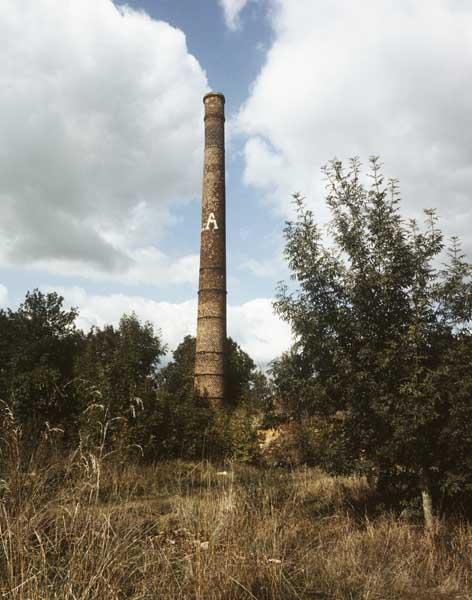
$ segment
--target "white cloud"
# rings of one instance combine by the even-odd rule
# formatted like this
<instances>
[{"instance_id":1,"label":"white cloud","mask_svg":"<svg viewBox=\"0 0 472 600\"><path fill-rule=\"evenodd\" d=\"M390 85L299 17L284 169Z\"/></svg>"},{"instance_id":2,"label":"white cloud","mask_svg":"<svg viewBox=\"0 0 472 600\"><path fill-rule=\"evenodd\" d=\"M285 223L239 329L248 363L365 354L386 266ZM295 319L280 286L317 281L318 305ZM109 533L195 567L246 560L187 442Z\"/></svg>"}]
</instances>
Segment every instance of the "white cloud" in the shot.
<instances>
[{"instance_id":1,"label":"white cloud","mask_svg":"<svg viewBox=\"0 0 472 600\"><path fill-rule=\"evenodd\" d=\"M266 278L273 278L283 273L285 265L280 254L275 257L268 259L263 259L261 260L253 258L249 258L243 261L240 265L240 270L249 272L257 277Z\"/></svg>"},{"instance_id":2,"label":"white cloud","mask_svg":"<svg viewBox=\"0 0 472 600\"><path fill-rule=\"evenodd\" d=\"M411 215L420 215L421 208L438 207L444 230L450 234L459 233L472 253L472 128L469 123L472 98L469 74L472 70L472 5L460 0L438 0L393 3L387 0L367 0L360 2L337 0L328 3L317 0L271 0L274 38L265 63L238 118L238 128L249 137L245 147L245 182L261 190L277 212L286 215L290 213L291 193L301 191L309 197L319 217L324 220L327 216L324 206L324 187L320 167L335 156L344 160L358 154L365 163L371 154L381 154L387 176L400 177L404 210Z\"/></svg>"},{"instance_id":3,"label":"white cloud","mask_svg":"<svg viewBox=\"0 0 472 600\"><path fill-rule=\"evenodd\" d=\"M131 285L143 283L149 285L163 286L186 283L196 284L198 279L199 255L187 255L175 258L171 257L160 251L154 246L141 247L133 250L124 249L124 256L129 259L129 267L122 272L113 270L107 272L102 270L94 265L89 266L79 260L65 262L60 259L39 260L29 265L39 270L48 271L55 274L66 275L73 273L78 276L94 281L107 281Z\"/></svg>"},{"instance_id":4,"label":"white cloud","mask_svg":"<svg viewBox=\"0 0 472 600\"><path fill-rule=\"evenodd\" d=\"M123 314L129 314L134 311L142 320L149 321L155 326L156 330L162 330L164 340L172 350L187 334L194 334L196 323L196 300L191 300L179 303L160 302L139 296L129 296L121 293L105 295L99 295L87 294L85 290L79 287L54 289L65 297L66 304L79 307L78 327L87 330L94 326L102 327L107 324L117 324Z\"/></svg>"},{"instance_id":5,"label":"white cloud","mask_svg":"<svg viewBox=\"0 0 472 600\"><path fill-rule=\"evenodd\" d=\"M64 296L67 305L79 307L78 325L86 331L93 325L101 327L106 324L117 324L124 313L129 314L134 311L141 319L150 321L157 330L161 329L164 342L169 345L171 351L181 342L185 335L195 335L196 327L197 303L194 299L178 303L172 303L152 300L138 296L128 296L123 294L95 295L89 294L81 287L59 288L54 290ZM258 364L264 365L287 349L292 341L289 327L274 315L270 299L260 298L239 305L228 307L228 332Z\"/></svg>"},{"instance_id":6,"label":"white cloud","mask_svg":"<svg viewBox=\"0 0 472 600\"><path fill-rule=\"evenodd\" d=\"M2 284L0 284L0 307L6 307L8 303L8 291L7 287Z\"/></svg>"},{"instance_id":7,"label":"white cloud","mask_svg":"<svg viewBox=\"0 0 472 600\"><path fill-rule=\"evenodd\" d=\"M208 89L206 75L194 57L189 54L184 34L179 30L126 7L119 8L110 0L82 0L78 3L59 0L3 0L0 4L0 37L3 49L0 65L0 194L0 263L50 269L71 274L119 274L121 281L148 281L153 271L138 264L138 259L171 262L156 247L159 237L172 221L171 206L199 195L201 177L202 97ZM176 269L182 273L193 259L182 258Z\"/></svg>"},{"instance_id":8,"label":"white cloud","mask_svg":"<svg viewBox=\"0 0 472 600\"><path fill-rule=\"evenodd\" d=\"M278 318L273 312L271 300L266 298L258 298L236 306L228 306L228 332L257 363L263 365L275 358L291 346L291 331L289 326Z\"/></svg>"},{"instance_id":9,"label":"white cloud","mask_svg":"<svg viewBox=\"0 0 472 600\"><path fill-rule=\"evenodd\" d=\"M239 28L240 24L240 15L243 10L247 4L249 0L219 0L222 8L226 26L233 31Z\"/></svg>"}]
</instances>

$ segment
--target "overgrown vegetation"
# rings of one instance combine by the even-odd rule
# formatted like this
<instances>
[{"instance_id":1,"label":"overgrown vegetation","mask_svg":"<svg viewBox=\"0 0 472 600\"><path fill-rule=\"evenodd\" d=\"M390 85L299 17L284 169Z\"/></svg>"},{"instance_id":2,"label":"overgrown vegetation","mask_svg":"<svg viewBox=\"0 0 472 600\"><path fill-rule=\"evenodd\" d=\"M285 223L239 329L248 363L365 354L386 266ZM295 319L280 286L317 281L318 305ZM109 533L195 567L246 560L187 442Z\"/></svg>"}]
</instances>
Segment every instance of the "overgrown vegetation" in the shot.
<instances>
[{"instance_id":1,"label":"overgrown vegetation","mask_svg":"<svg viewBox=\"0 0 472 600\"><path fill-rule=\"evenodd\" d=\"M426 224L422 230L415 221L405 221L400 214L397 181L384 182L378 159L372 158L370 174L371 185L363 184L360 163L354 159L347 170L336 160L324 170L328 181L327 203L332 215L329 234L326 238L299 194L295 196L296 219L286 224L286 255L297 289L292 291L285 285L280 285L275 308L291 325L297 341L291 351L274 364L273 372L280 395L296 419L314 418L319 433L312 442L313 459L331 472L365 474L405 503L421 492L426 524L433 528L432 500L442 503L454 499L456 506L470 498L472 487L472 441L469 424L472 420L472 300L471 265L466 262L457 239L453 239L443 265L444 242L434 211L426 210Z\"/></svg>"},{"instance_id":2,"label":"overgrown vegetation","mask_svg":"<svg viewBox=\"0 0 472 600\"><path fill-rule=\"evenodd\" d=\"M63 298L53 292L45 294L34 289L17 310L0 311L0 398L11 411L25 439L31 440L27 452L34 452L35 444L49 428L61 433L57 441L66 453L80 444L84 448L95 444L100 434L100 422L107 421L106 451L127 452L129 459L140 457L148 462L163 458L235 457L253 459L257 455L256 408L259 387L265 385L265 376L256 370L254 362L230 337L227 342L227 359L228 391L225 410L217 414L203 398L194 397L193 386L195 340L188 335L173 353L173 359L161 369L160 363L166 349L150 323L141 323L135 315L124 315L117 326L94 327L86 334L76 328L77 309L65 309Z\"/></svg>"},{"instance_id":3,"label":"overgrown vegetation","mask_svg":"<svg viewBox=\"0 0 472 600\"><path fill-rule=\"evenodd\" d=\"M279 286L274 308L292 327L295 344L263 373L233 339L228 338L226 358L227 393L223 410L216 410L193 392L195 339L187 336L163 365L166 349L158 332L131 313L117 324L82 332L76 327L77 309L67 309L61 295L31 291L17 310L0 311L0 593L9 598L93 599L200 598L204 599L377 598L472 598L472 530L468 522L472 500L472 269L455 238L446 245L434 211L426 211L426 226L402 219L397 181L384 182L378 159L373 158L367 185L357 159L346 168L336 160L325 169L332 222L326 234L301 196L295 195L296 217L285 225L286 255L294 283Z\"/></svg>"},{"instance_id":4,"label":"overgrown vegetation","mask_svg":"<svg viewBox=\"0 0 472 600\"><path fill-rule=\"evenodd\" d=\"M42 451L50 453L50 441L41 443L27 470L14 458L18 432L11 428L5 430L11 447L2 482L0 522L0 594L16 600L46 599L69 600L143 600L189 598L204 600L256 598L260 600L340 599L467 599L472 595L472 526L458 520L439 525L434 537L405 515L371 513L375 492L364 478L330 477L315 469L266 470L237 463L227 463L222 470L207 462L162 461L152 466L134 466L103 454L101 447L52 460L45 466Z\"/></svg>"}]
</instances>

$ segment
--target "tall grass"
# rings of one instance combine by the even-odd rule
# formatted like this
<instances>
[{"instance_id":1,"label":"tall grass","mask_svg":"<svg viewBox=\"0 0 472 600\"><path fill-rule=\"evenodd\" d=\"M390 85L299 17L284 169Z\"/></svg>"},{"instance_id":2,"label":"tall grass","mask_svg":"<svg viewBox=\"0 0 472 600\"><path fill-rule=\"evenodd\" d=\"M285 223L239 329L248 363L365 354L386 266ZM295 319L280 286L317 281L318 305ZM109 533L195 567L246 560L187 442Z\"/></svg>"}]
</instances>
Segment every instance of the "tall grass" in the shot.
<instances>
[{"instance_id":1,"label":"tall grass","mask_svg":"<svg viewBox=\"0 0 472 600\"><path fill-rule=\"evenodd\" d=\"M17 456L13 432L10 441L10 464L4 462L0 509L0 597L22 600L215 599L407 599L472 598L472 527L464 523L442 524L435 537L425 535L421 526L387 514L373 518L365 510L372 492L364 480L353 478L331 478L313 469L265 470L233 464L226 465L224 472L207 463L165 462L152 467L136 467L77 453L66 460L40 457L25 466Z\"/></svg>"}]
</instances>

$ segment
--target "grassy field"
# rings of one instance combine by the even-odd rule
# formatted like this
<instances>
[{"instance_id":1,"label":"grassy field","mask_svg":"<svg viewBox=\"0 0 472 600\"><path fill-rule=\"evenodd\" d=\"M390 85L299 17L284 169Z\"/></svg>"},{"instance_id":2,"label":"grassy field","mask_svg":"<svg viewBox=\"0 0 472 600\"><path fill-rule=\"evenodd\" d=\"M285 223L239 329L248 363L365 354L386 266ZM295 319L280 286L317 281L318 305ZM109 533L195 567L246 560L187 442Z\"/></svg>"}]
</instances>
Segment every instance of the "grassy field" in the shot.
<instances>
[{"instance_id":1,"label":"grassy field","mask_svg":"<svg viewBox=\"0 0 472 600\"><path fill-rule=\"evenodd\" d=\"M0 597L20 600L47 599L73 600L120 599L259 599L410 599L421 600L472 598L472 525L457 523L441 524L435 537L425 535L420 525L389 515L368 518L364 509L372 492L365 481L352 478L331 478L315 470L266 470L227 464L224 472L206 463L193 464L177 462L163 463L151 468L100 464L92 456L77 458L57 469L37 468L24 472L14 469L3 483L0 522Z\"/></svg>"}]
</instances>

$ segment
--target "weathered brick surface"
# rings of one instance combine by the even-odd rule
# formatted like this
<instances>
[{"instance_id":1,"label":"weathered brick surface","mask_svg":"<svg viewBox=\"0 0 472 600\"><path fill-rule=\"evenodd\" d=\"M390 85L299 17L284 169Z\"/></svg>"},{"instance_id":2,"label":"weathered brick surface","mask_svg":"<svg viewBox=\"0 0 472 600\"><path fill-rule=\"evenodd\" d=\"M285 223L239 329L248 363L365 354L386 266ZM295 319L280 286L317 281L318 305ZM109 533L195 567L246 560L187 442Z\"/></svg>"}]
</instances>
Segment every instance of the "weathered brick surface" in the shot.
<instances>
[{"instance_id":1,"label":"weathered brick surface","mask_svg":"<svg viewBox=\"0 0 472 600\"><path fill-rule=\"evenodd\" d=\"M195 389L201 394L207 394L213 406L220 406L224 397L224 352L226 336L226 247L225 224L225 159L224 136L224 95L217 93L211 93L204 96L205 116L205 146L203 178L199 289L195 374Z\"/></svg>"}]
</instances>

